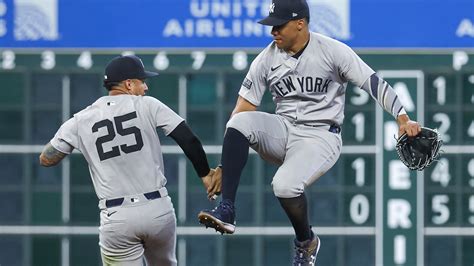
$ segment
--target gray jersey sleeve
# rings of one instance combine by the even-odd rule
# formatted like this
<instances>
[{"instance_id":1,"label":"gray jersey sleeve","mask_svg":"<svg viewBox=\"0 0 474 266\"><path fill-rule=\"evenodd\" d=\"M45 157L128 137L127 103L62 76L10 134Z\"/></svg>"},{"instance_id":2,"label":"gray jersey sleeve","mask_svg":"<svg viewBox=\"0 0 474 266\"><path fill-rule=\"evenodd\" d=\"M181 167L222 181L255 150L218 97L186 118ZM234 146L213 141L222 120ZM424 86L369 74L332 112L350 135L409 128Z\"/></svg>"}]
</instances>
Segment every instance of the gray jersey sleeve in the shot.
<instances>
[{"instance_id":1,"label":"gray jersey sleeve","mask_svg":"<svg viewBox=\"0 0 474 266\"><path fill-rule=\"evenodd\" d=\"M353 50L343 43L340 43L339 48L344 51L340 53L340 56L334 58L339 58L338 64L339 74L342 79L346 81L350 81L370 94L386 111L390 113L396 118L404 109L395 92L387 82L379 78L375 73Z\"/></svg>"},{"instance_id":2,"label":"gray jersey sleeve","mask_svg":"<svg viewBox=\"0 0 474 266\"><path fill-rule=\"evenodd\" d=\"M266 74L267 67L265 55L267 55L268 47L260 53L253 61L247 74L240 88L239 95L254 105L259 106L266 90L267 89Z\"/></svg>"},{"instance_id":3,"label":"gray jersey sleeve","mask_svg":"<svg viewBox=\"0 0 474 266\"><path fill-rule=\"evenodd\" d=\"M370 94L380 105L383 108L388 112L392 114L395 118L401 113L406 113L401 102L400 101L396 93L390 85L384 80L380 78L374 73L363 85L361 88Z\"/></svg>"},{"instance_id":4,"label":"gray jersey sleeve","mask_svg":"<svg viewBox=\"0 0 474 266\"><path fill-rule=\"evenodd\" d=\"M145 95L143 99L149 110L151 115L152 123L157 127L161 128L165 134L165 135L169 135L184 119L181 117L170 108L157 99Z\"/></svg>"},{"instance_id":5,"label":"gray jersey sleeve","mask_svg":"<svg viewBox=\"0 0 474 266\"><path fill-rule=\"evenodd\" d=\"M353 83L359 87L361 87L370 76L376 72L366 64L352 49L343 43L339 42L336 43L337 47L334 51L333 58L340 76L343 81L349 81Z\"/></svg>"},{"instance_id":6,"label":"gray jersey sleeve","mask_svg":"<svg viewBox=\"0 0 474 266\"><path fill-rule=\"evenodd\" d=\"M57 150L61 152L66 154L70 154L73 150L73 149L79 147L78 130L76 121L74 117L72 117L63 124L50 142L53 147Z\"/></svg>"}]
</instances>

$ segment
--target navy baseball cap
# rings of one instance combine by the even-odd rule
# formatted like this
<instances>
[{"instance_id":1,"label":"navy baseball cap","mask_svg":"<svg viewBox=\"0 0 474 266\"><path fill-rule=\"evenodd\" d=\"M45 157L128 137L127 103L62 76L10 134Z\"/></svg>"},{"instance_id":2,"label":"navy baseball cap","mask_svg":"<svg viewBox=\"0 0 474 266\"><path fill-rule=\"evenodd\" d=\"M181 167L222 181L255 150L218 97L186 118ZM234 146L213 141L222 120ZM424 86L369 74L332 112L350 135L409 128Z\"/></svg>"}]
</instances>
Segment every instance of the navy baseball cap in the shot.
<instances>
[{"instance_id":1,"label":"navy baseball cap","mask_svg":"<svg viewBox=\"0 0 474 266\"><path fill-rule=\"evenodd\" d=\"M142 61L139 57L132 55L127 55L125 56L119 56L112 59L107 65L105 69L104 83L114 82L118 82L129 79L144 79L156 76L158 75L158 73L149 71L145 71L144 66Z\"/></svg>"},{"instance_id":2,"label":"navy baseball cap","mask_svg":"<svg viewBox=\"0 0 474 266\"><path fill-rule=\"evenodd\" d=\"M279 26L284 24L291 20L295 20L300 19L307 17L309 19L310 14L308 5L305 0L272 0L269 10L269 15L265 18L257 22L264 25L273 26Z\"/></svg>"}]
</instances>

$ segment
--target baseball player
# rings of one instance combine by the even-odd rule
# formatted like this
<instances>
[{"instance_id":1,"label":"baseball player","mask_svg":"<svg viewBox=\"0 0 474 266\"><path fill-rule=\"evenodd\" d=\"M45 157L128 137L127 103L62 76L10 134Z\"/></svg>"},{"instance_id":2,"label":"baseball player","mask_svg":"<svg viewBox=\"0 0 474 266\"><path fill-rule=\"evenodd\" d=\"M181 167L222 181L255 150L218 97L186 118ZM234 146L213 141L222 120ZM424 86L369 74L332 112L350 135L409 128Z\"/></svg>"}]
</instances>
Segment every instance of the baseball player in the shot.
<instances>
[{"instance_id":1,"label":"baseball player","mask_svg":"<svg viewBox=\"0 0 474 266\"><path fill-rule=\"evenodd\" d=\"M239 179L248 157L248 150L251 146L264 160L280 165L272 180L273 191L287 215L295 231L295 253L293 265L314 265L321 243L310 227L305 189L329 170L340 157L342 142L340 134L344 116L345 89L349 81L366 91L388 112L397 120L400 134L405 132L410 136L416 135L420 130L419 124L409 118L392 87L383 80L346 45L338 41L310 31L307 26L310 19L308 6L305 0L273 0L270 7L269 15L258 23L272 26L271 32L274 40L255 58L241 86L238 99L231 117L226 126L221 159L222 168L222 200L215 209L201 211L198 216L199 221L207 227L212 227L223 233L233 234L235 229L235 209L234 205ZM276 106L275 115L256 111L267 88L271 93Z\"/></svg>"},{"instance_id":2,"label":"baseball player","mask_svg":"<svg viewBox=\"0 0 474 266\"><path fill-rule=\"evenodd\" d=\"M101 97L91 105L76 114L62 125L53 138L45 147L40 156L40 163L44 166L51 166L58 163L75 149L79 150L88 162L95 191L99 199L100 217L99 240L103 265L143 265L143 255L148 265L178 265L175 254L176 238L176 219L173 206L165 186L167 181L164 175L163 158L159 139L156 130L157 126L177 142L193 165L208 191L210 197L219 192L220 188L213 179L214 170L209 168L208 162L200 141L193 133L184 120L168 107L157 99L144 95L148 89L145 79L159 74L145 70L142 61L137 56L118 56L106 65L104 85L108 91L108 96Z\"/></svg>"}]
</instances>

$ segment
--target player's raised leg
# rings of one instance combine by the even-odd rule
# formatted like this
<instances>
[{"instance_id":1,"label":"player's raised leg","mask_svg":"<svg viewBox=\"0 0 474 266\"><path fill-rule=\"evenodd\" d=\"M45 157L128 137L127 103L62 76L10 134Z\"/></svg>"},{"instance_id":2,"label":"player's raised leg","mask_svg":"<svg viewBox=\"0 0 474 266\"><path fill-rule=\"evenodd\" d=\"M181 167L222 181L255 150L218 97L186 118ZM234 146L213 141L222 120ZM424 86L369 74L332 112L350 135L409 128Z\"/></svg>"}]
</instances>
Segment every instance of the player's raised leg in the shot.
<instances>
[{"instance_id":1,"label":"player's raised leg","mask_svg":"<svg viewBox=\"0 0 474 266\"><path fill-rule=\"evenodd\" d=\"M235 230L235 209L234 204L241 174L248 158L248 153L250 145L254 149L266 160L280 164L283 161L286 142L286 126L282 119L274 115L261 112L245 112L234 115L227 125L227 129L224 138L222 153L222 200L217 207L211 210L203 210L198 215L199 221L207 227L211 227L222 233L232 234Z\"/></svg>"}]
</instances>

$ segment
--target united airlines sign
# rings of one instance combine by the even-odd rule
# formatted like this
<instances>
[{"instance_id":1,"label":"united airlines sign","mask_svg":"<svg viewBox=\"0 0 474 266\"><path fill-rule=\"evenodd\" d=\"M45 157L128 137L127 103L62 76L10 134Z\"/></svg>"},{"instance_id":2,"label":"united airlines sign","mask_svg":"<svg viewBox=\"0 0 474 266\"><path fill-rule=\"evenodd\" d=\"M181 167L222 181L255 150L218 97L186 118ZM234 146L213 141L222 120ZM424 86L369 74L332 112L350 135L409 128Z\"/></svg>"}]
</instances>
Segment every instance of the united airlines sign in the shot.
<instances>
[{"instance_id":1,"label":"united airlines sign","mask_svg":"<svg viewBox=\"0 0 474 266\"><path fill-rule=\"evenodd\" d=\"M177 49L209 48L262 48L271 41L270 27L260 25L256 22L270 13L271 1L267 0L114 0L88 1L66 0L0 0L0 48L84 48L111 49L115 48L156 49L170 48ZM355 48L457 48L474 47L474 2L465 0L435 1L423 0L414 2L345 0L307 0L310 7L311 16L309 26L311 30L339 39Z\"/></svg>"},{"instance_id":2,"label":"united airlines sign","mask_svg":"<svg viewBox=\"0 0 474 266\"><path fill-rule=\"evenodd\" d=\"M195 37L206 38L211 38L215 37L220 38L257 37L262 37L265 35L269 35L269 31L259 24L255 22L268 14L268 6L264 2L248 1L206 1L190 0L188 7L189 15L182 18L172 17L166 20L162 33L163 38L177 37L180 38L191 38Z\"/></svg>"}]
</instances>

